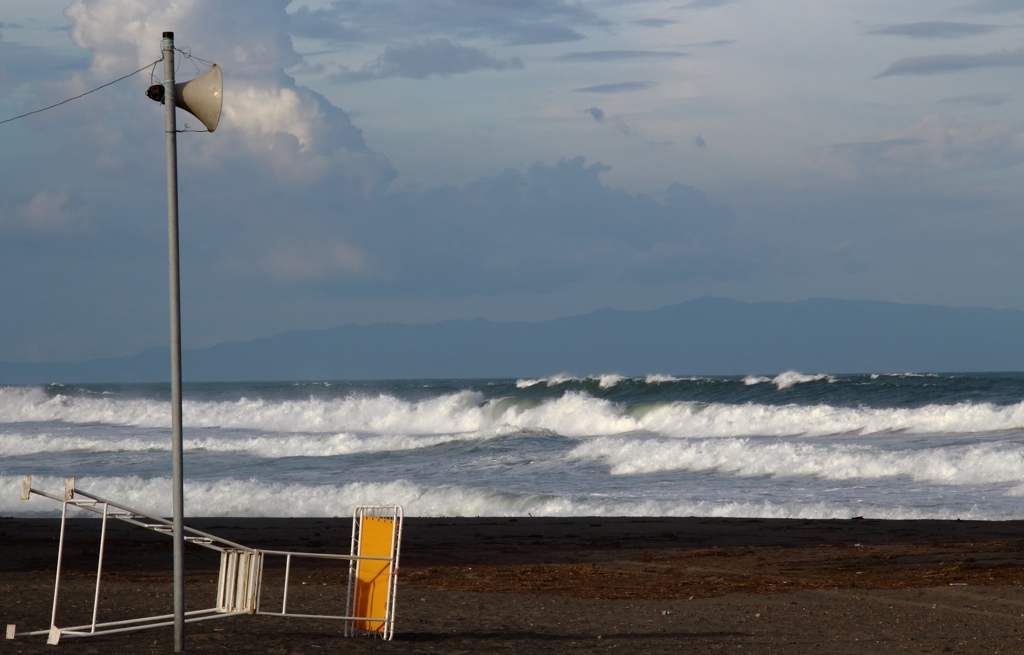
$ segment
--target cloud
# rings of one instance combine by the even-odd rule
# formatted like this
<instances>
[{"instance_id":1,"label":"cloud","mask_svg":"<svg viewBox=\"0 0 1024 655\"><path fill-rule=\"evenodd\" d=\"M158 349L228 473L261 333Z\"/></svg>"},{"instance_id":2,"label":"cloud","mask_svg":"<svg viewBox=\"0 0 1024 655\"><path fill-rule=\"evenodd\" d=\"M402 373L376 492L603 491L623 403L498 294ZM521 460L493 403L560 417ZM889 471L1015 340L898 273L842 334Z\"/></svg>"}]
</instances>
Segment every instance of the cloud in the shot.
<instances>
[{"instance_id":1,"label":"cloud","mask_svg":"<svg viewBox=\"0 0 1024 655\"><path fill-rule=\"evenodd\" d=\"M613 116L608 124L621 134L627 137L637 138L645 143L649 146L663 146L672 145L671 141L654 142L648 139L640 132L631 126L620 116ZM583 111L588 114L598 123L605 123L606 115L602 109L596 107L592 107Z\"/></svg>"},{"instance_id":2,"label":"cloud","mask_svg":"<svg viewBox=\"0 0 1024 655\"><path fill-rule=\"evenodd\" d=\"M730 4L737 2L739 0L691 0L676 8L688 10L701 10L718 8Z\"/></svg>"},{"instance_id":3,"label":"cloud","mask_svg":"<svg viewBox=\"0 0 1024 655\"><path fill-rule=\"evenodd\" d=\"M968 105L992 107L1008 103L1012 101L1011 96L1004 94L971 94L943 99L942 102L955 105Z\"/></svg>"},{"instance_id":4,"label":"cloud","mask_svg":"<svg viewBox=\"0 0 1024 655\"><path fill-rule=\"evenodd\" d=\"M265 254L262 263L266 270L271 276L290 282L299 282L339 275L353 275L359 277L366 277L374 274L374 268L365 254L350 244L340 240L330 240L326 242L320 241L279 244L273 244Z\"/></svg>"},{"instance_id":5,"label":"cloud","mask_svg":"<svg viewBox=\"0 0 1024 655\"><path fill-rule=\"evenodd\" d=\"M965 10L976 13L1003 13L1020 11L1024 11L1024 0L976 0L961 8Z\"/></svg>"},{"instance_id":6,"label":"cloud","mask_svg":"<svg viewBox=\"0 0 1024 655\"><path fill-rule=\"evenodd\" d=\"M482 177L460 188L445 187L425 192L393 193L382 199L372 217L378 238L385 242L372 249L385 253L380 261L392 276L388 282L366 282L380 292L426 290L448 294L472 294L515 290L541 292L584 280L603 281L630 279L662 284L700 274L711 274L719 266L716 242L735 220L731 211L708 201L698 190L682 185L671 185L662 203L645 194L631 194L604 184L599 175L610 167L578 157L551 164L538 163L524 170L509 169L497 175Z\"/></svg>"},{"instance_id":7,"label":"cloud","mask_svg":"<svg viewBox=\"0 0 1024 655\"><path fill-rule=\"evenodd\" d=\"M67 238L75 236L88 226L79 213L69 208L69 194L65 191L43 191L36 194L27 202L7 210L0 208L0 232L13 232L25 234L52 236Z\"/></svg>"},{"instance_id":8,"label":"cloud","mask_svg":"<svg viewBox=\"0 0 1024 655\"><path fill-rule=\"evenodd\" d=\"M364 42L385 44L434 37L466 39L489 38L508 45L544 44L575 41L584 38L576 28L584 26L604 26L609 23L581 3L564 0L529 0L525 2L475 2L471 0L393 0L387 3L353 2L339 0L315 11L302 6L294 14L304 13L295 27L297 35L329 41L356 38ZM358 33L351 29L352 24L360 26ZM313 19L320 24L309 24Z\"/></svg>"},{"instance_id":9,"label":"cloud","mask_svg":"<svg viewBox=\"0 0 1024 655\"><path fill-rule=\"evenodd\" d=\"M922 144L926 142L919 138L894 138L874 141L839 143L831 146L833 152L842 155L852 154L853 156L865 158L880 158L891 155L899 149Z\"/></svg>"},{"instance_id":10,"label":"cloud","mask_svg":"<svg viewBox=\"0 0 1024 655\"><path fill-rule=\"evenodd\" d=\"M610 167L577 157L481 177L461 187L448 186L426 190L397 190L355 205L336 207L336 216L352 216L337 224L322 220L318 230L296 229L292 219L240 248L234 246L229 273L245 287L255 280L288 285L291 294L302 288L339 296L371 294L382 297L427 294L446 297L509 292L542 293L583 281L645 280L656 285L714 272L721 265L714 243L735 220L730 210L709 202L700 192L684 185L671 185L660 202L645 194L631 194L604 184L599 176Z\"/></svg>"},{"instance_id":11,"label":"cloud","mask_svg":"<svg viewBox=\"0 0 1024 655\"><path fill-rule=\"evenodd\" d=\"M4 41L0 38L0 91L6 91L9 86L33 82L43 79L57 80L65 77L70 73L81 73L88 69L88 58L64 52L55 52L46 48ZM25 106L25 111L37 109L39 106ZM0 120L8 117L3 115Z\"/></svg>"},{"instance_id":12,"label":"cloud","mask_svg":"<svg viewBox=\"0 0 1024 655\"><path fill-rule=\"evenodd\" d=\"M492 57L484 50L457 45L444 38L439 38L402 48L388 47L383 54L356 71L344 70L335 75L338 80L353 81L398 77L421 79L434 75L447 76L485 69L502 70L523 68L523 63L517 58L503 60Z\"/></svg>"},{"instance_id":13,"label":"cloud","mask_svg":"<svg viewBox=\"0 0 1024 655\"><path fill-rule=\"evenodd\" d=\"M629 22L632 24L645 27L659 28L663 28L669 25L677 23L677 21L669 19L659 18L650 18L646 19L638 19Z\"/></svg>"},{"instance_id":14,"label":"cloud","mask_svg":"<svg viewBox=\"0 0 1024 655\"><path fill-rule=\"evenodd\" d=\"M628 92L643 90L657 85L657 82L643 81L630 81L626 82L622 82L605 84L579 88L575 89L576 92L595 93L604 93L608 94Z\"/></svg>"},{"instance_id":15,"label":"cloud","mask_svg":"<svg viewBox=\"0 0 1024 655\"><path fill-rule=\"evenodd\" d=\"M334 43L345 43L365 40L368 36L366 32L351 28L343 23L336 12L326 8L311 9L307 6L300 6L297 10L289 15L288 29L291 34L304 38L319 40Z\"/></svg>"},{"instance_id":16,"label":"cloud","mask_svg":"<svg viewBox=\"0 0 1024 655\"><path fill-rule=\"evenodd\" d=\"M940 21L931 21L874 27L866 30L867 34L877 35L900 36L918 39L940 38L947 39L967 37L990 33L1005 28L1004 26Z\"/></svg>"},{"instance_id":17,"label":"cloud","mask_svg":"<svg viewBox=\"0 0 1024 655\"><path fill-rule=\"evenodd\" d=\"M573 29L561 25L539 24L516 26L516 30L511 32L504 41L509 45L536 45L574 41L584 39L583 35Z\"/></svg>"},{"instance_id":18,"label":"cloud","mask_svg":"<svg viewBox=\"0 0 1024 655\"><path fill-rule=\"evenodd\" d=\"M206 0L75 0L64 14L73 22L70 33L74 43L92 54L88 77L93 80L111 77L157 58L162 31L169 25L177 27L176 47L188 46L196 56L219 63L224 71L225 88L222 120L215 137L195 141L193 164L208 171L246 171L250 182L257 179L266 189L307 188L329 179L332 184L359 193L372 193L385 187L396 173L388 160L367 148L360 130L353 126L347 114L320 94L297 84L285 71L303 60L294 50L288 30L291 19L282 0L260 0L216 2ZM179 79L194 71L186 58L179 67ZM107 146L112 158L124 157ZM180 111L182 121L191 118Z\"/></svg>"},{"instance_id":19,"label":"cloud","mask_svg":"<svg viewBox=\"0 0 1024 655\"><path fill-rule=\"evenodd\" d=\"M632 136L633 132L627 124L624 119L619 116L615 116L613 119L613 124L617 130L621 133L626 136Z\"/></svg>"},{"instance_id":20,"label":"cloud","mask_svg":"<svg viewBox=\"0 0 1024 655\"><path fill-rule=\"evenodd\" d=\"M603 50L605 51L572 52L559 55L555 59L561 61L588 61L601 62L623 60L658 58L677 58L689 56L684 53L669 51L623 50Z\"/></svg>"},{"instance_id":21,"label":"cloud","mask_svg":"<svg viewBox=\"0 0 1024 655\"><path fill-rule=\"evenodd\" d=\"M940 74L980 68L1001 67L1015 67L1024 66L1024 48L1011 52L1000 52L977 55L951 54L945 54L907 58L896 61L884 71L876 76L876 79L885 77L903 75L923 75Z\"/></svg>"},{"instance_id":22,"label":"cloud","mask_svg":"<svg viewBox=\"0 0 1024 655\"><path fill-rule=\"evenodd\" d=\"M939 175L960 172L1008 168L1024 161L1024 128L1019 124L996 122L980 123L929 114L914 125L888 132L877 140L834 144L822 153L809 153L791 162L789 177L792 184L799 186L829 185L837 182L883 188L929 181Z\"/></svg>"},{"instance_id":23,"label":"cloud","mask_svg":"<svg viewBox=\"0 0 1024 655\"><path fill-rule=\"evenodd\" d=\"M720 47L736 43L736 40L730 39L720 39L718 40L682 44L677 47L691 48L702 47Z\"/></svg>"},{"instance_id":24,"label":"cloud","mask_svg":"<svg viewBox=\"0 0 1024 655\"><path fill-rule=\"evenodd\" d=\"M395 172L387 158L371 149L347 112L286 73L301 61L292 46L293 17L285 12L285 0L78 0L68 9L72 37L86 56L47 83L27 83L17 92L37 107L69 97L157 59L162 29L173 25L179 46L221 65L225 73L224 114L215 134L181 134L178 140L185 337L213 342L277 330L340 323L338 307L440 298L452 308L490 294L546 294L578 283L600 291L612 285L673 285L692 278L729 277L748 264L723 246L733 220L731 212L681 184L665 188L655 197L614 188L600 179L607 166L578 158L541 163L478 178L470 184L429 189L391 188ZM49 111L18 125L11 153L0 159L0 285L6 298L25 298L18 308L30 321L0 311L1 349L10 356L37 347L41 357L84 357L132 352L166 341L166 278L165 147L161 108L143 96L149 76L139 76L82 99L72 112ZM382 58L381 71L416 71L407 60ZM603 124L637 138L635 127L606 114ZM197 72L182 58L178 77L185 80ZM41 333L38 326L73 326Z\"/></svg>"}]
</instances>

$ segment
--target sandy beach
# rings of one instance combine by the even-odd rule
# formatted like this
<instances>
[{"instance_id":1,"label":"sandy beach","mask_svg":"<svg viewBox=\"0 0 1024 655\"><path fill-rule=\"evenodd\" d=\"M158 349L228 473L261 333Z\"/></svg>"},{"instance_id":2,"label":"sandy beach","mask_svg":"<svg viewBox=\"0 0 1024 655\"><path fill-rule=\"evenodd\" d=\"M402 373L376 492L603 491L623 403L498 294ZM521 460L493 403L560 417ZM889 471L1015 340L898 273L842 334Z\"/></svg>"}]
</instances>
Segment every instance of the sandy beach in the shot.
<instances>
[{"instance_id":1,"label":"sandy beach","mask_svg":"<svg viewBox=\"0 0 1024 655\"><path fill-rule=\"evenodd\" d=\"M503 650L519 653L577 652L702 653L1011 653L1024 651L1024 522L723 519L693 518L413 518L405 521L394 641L342 637L337 621L245 616L188 625L187 649L192 652L243 653L322 653L326 652L463 653ZM21 630L48 627L59 520L6 518L0 520L0 615ZM119 523L110 526L99 620L109 620L171 611L170 539ZM253 547L347 553L351 527L349 519L207 518L190 520L187 524ZM99 521L69 520L58 624L87 622L91 612ZM344 611L344 573L339 567L314 563L293 571L289 605L327 613ZM169 627L117 636L63 640L57 649L71 653L171 652ZM193 547L187 561L189 608L213 605L217 557ZM41 636L0 642L3 653L55 652ZM269 564L264 603L272 605L279 572Z\"/></svg>"}]
</instances>

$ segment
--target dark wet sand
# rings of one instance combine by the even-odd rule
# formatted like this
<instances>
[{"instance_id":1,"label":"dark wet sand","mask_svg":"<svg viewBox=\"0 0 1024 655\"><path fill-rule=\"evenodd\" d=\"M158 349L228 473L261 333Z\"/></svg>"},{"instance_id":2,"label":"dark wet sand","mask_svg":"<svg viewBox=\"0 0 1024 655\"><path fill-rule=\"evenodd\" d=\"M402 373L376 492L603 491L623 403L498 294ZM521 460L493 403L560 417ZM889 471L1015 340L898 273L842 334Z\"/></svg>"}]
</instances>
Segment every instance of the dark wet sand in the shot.
<instances>
[{"instance_id":1,"label":"dark wet sand","mask_svg":"<svg viewBox=\"0 0 1024 655\"><path fill-rule=\"evenodd\" d=\"M328 652L459 653L502 651L513 653L679 653L1023 653L1024 641L1024 522L589 518L539 519L406 519L398 593L395 640L341 637L339 622L246 615L187 626L187 651L227 653L324 653ZM2 518L0 522L0 623L17 623L19 629L45 629L49 623L59 520ZM112 522L109 533L99 620L103 621L171 611L170 538ZM213 519L190 519L187 524L252 547L347 553L352 526L347 519ZM58 625L88 622L91 614L99 520L69 520ZM171 652L169 627L115 636L64 640L54 649L42 636L0 642L0 653ZM293 571L289 594L290 611L344 612L345 574L340 568L313 561ZM189 607L212 606L218 559L202 549L190 548L187 562ZM279 603L281 562L269 561L262 606L271 609Z\"/></svg>"}]
</instances>

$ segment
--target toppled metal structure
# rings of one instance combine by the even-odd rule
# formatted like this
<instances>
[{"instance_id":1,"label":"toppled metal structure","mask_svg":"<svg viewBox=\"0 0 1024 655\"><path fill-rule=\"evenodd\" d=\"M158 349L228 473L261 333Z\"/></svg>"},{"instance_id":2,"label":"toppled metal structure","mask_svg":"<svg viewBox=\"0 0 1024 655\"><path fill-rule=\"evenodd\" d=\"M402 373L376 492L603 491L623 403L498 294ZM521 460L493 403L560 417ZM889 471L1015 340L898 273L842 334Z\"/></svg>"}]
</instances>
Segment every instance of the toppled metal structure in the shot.
<instances>
[{"instance_id":1,"label":"toppled metal structure","mask_svg":"<svg viewBox=\"0 0 1024 655\"><path fill-rule=\"evenodd\" d=\"M403 517L402 506L392 505L357 506L353 513L352 539L349 555L255 549L185 526L185 542L220 552L220 566L215 601L213 607L185 612L187 623L247 614L342 620L346 636L365 634L391 639L394 631L395 598ZM34 494L62 503L61 522L50 629L18 632L13 624L7 624L6 639L47 634L49 644L57 645L62 637L84 637L120 633L173 625L173 613L97 623L108 518L171 536L172 522L76 488L74 477L66 479L63 497L32 488L30 477L23 480L21 498L26 501ZM91 624L58 627L57 620L66 520L69 505L102 516ZM289 579L294 558L308 558L349 561L345 615L291 613L287 611ZM261 610L264 563L270 557L285 557L284 580L280 611Z\"/></svg>"}]
</instances>

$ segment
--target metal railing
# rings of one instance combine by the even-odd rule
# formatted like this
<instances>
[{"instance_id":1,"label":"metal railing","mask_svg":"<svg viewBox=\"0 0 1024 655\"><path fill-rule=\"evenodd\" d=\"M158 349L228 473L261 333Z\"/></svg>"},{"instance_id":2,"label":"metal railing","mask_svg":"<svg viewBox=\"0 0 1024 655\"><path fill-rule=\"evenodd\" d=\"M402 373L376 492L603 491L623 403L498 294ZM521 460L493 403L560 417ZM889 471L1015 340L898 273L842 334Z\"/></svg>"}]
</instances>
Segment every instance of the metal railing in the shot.
<instances>
[{"instance_id":1,"label":"metal railing","mask_svg":"<svg viewBox=\"0 0 1024 655\"><path fill-rule=\"evenodd\" d=\"M359 506L354 509L351 549L349 555L256 549L192 528L184 527L185 541L222 553L214 607L185 612L186 623L246 614L341 620L345 622L346 637L362 632L391 639L394 630L395 596L403 515L402 507L396 506ZM171 537L173 522L76 488L74 477L66 479L63 497L32 488L30 477L23 480L21 498L26 501L34 494L62 503L61 522L50 625L49 629L18 632L13 624L7 625L6 639L48 634L48 643L56 645L62 637L83 637L121 633L173 625L173 613L114 621L97 622L108 519L114 519ZM102 519L91 622L87 624L58 628L57 621L68 506L100 515ZM287 612L288 589L293 557L349 561L349 575L345 615L294 613ZM262 611L260 608L265 556L285 556L284 582L280 612ZM384 601L373 606L385 608L384 616L361 616L355 610L365 595L377 593L376 580L364 585L359 578L361 561L386 562L387 576L384 582ZM390 522L391 538L387 555L362 555L363 522L367 517Z\"/></svg>"}]
</instances>

